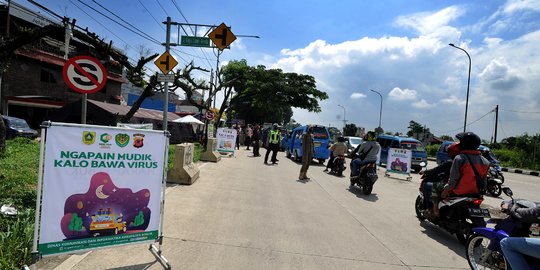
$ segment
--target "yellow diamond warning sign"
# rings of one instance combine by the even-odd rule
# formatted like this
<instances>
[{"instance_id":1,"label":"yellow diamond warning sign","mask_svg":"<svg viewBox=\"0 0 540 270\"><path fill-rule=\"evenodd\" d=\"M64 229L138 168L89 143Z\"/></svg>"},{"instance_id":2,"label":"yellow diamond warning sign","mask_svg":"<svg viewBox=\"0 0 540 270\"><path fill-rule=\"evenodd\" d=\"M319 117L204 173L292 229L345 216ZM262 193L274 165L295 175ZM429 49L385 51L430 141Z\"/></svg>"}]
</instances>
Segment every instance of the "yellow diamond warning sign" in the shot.
<instances>
[{"instance_id":1,"label":"yellow diamond warning sign","mask_svg":"<svg viewBox=\"0 0 540 270\"><path fill-rule=\"evenodd\" d=\"M172 70L178 63L174 58L169 52L165 52L154 62L157 67L165 74L166 74Z\"/></svg>"},{"instance_id":2,"label":"yellow diamond warning sign","mask_svg":"<svg viewBox=\"0 0 540 270\"><path fill-rule=\"evenodd\" d=\"M236 40L236 36L231 32L229 27L228 27L223 23L222 23L209 34L208 36L219 49L222 50L229 46L232 42Z\"/></svg>"}]
</instances>

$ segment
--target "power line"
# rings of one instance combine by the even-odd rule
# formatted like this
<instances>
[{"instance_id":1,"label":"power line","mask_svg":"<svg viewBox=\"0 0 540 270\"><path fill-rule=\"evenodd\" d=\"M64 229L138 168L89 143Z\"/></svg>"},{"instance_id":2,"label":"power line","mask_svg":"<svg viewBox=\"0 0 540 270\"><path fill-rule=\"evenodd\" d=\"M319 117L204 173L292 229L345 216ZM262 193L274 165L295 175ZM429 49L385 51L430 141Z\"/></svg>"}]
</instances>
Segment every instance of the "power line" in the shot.
<instances>
[{"instance_id":1,"label":"power line","mask_svg":"<svg viewBox=\"0 0 540 270\"><path fill-rule=\"evenodd\" d=\"M189 24L189 22L184 14L178 5L175 0L171 0L173 4L181 15L187 24ZM201 48L199 48L202 53L203 53L204 57L206 60L210 68L212 68L213 65L211 64L205 51ZM193 35L196 35L194 31L191 26L189 27ZM195 52L195 49L194 50Z\"/></svg>"},{"instance_id":2,"label":"power line","mask_svg":"<svg viewBox=\"0 0 540 270\"><path fill-rule=\"evenodd\" d=\"M467 124L467 126L469 126L477 122L489 114L494 112L496 110L494 109L491 110L479 118L474 121ZM456 129L455 129L442 132L437 132L440 133L445 133L454 132L462 129L461 127Z\"/></svg>"},{"instance_id":3,"label":"power line","mask_svg":"<svg viewBox=\"0 0 540 270\"><path fill-rule=\"evenodd\" d=\"M165 29L162 24L162 23L159 22L153 15L140 0L138 0L138 1L148 13L154 20L162 29L163 30L165 31Z\"/></svg>"},{"instance_id":4,"label":"power line","mask_svg":"<svg viewBox=\"0 0 540 270\"><path fill-rule=\"evenodd\" d=\"M121 26L127 30L145 39L149 40L149 41L158 45L161 45L159 41L155 39L146 37L147 36L142 35L122 24L110 17L106 15L92 7L85 3L80 0L78 0L78 1L96 12L112 21ZM72 2L72 0L68 0L71 2Z\"/></svg>"},{"instance_id":5,"label":"power line","mask_svg":"<svg viewBox=\"0 0 540 270\"><path fill-rule=\"evenodd\" d=\"M92 0L92 1L103 9L105 10L128 25L142 34L148 37L148 38L153 39L157 41L157 39L156 39L142 31L138 28L126 21L117 15L113 12L110 11L110 10L98 3L94 0ZM77 0L80 2L83 0Z\"/></svg>"},{"instance_id":6,"label":"power line","mask_svg":"<svg viewBox=\"0 0 540 270\"><path fill-rule=\"evenodd\" d=\"M540 114L540 112L523 111L512 110L508 110L500 109L501 111L512 112L518 113L533 114Z\"/></svg>"},{"instance_id":7,"label":"power line","mask_svg":"<svg viewBox=\"0 0 540 270\"><path fill-rule=\"evenodd\" d=\"M170 17L166 10L161 4L159 0L156 0L156 1L161 8L168 17Z\"/></svg>"}]
</instances>

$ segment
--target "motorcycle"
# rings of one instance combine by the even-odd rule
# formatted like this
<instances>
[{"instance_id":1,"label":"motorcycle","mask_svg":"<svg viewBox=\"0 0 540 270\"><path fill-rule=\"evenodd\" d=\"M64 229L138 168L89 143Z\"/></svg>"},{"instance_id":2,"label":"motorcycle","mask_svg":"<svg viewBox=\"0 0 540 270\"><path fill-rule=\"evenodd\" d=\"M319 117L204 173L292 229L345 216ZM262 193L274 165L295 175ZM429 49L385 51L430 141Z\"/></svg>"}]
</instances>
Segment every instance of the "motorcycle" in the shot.
<instances>
[{"instance_id":1,"label":"motorcycle","mask_svg":"<svg viewBox=\"0 0 540 270\"><path fill-rule=\"evenodd\" d=\"M490 176L497 179L500 179L503 184L505 179L502 172L502 167L497 163L493 164L492 162L488 171L488 176Z\"/></svg>"},{"instance_id":2,"label":"motorcycle","mask_svg":"<svg viewBox=\"0 0 540 270\"><path fill-rule=\"evenodd\" d=\"M503 181L495 177L494 177L489 173L488 172L487 179L487 185L486 190L487 188L487 193L494 197L497 197L501 195L502 191L502 185Z\"/></svg>"},{"instance_id":3,"label":"motorcycle","mask_svg":"<svg viewBox=\"0 0 540 270\"><path fill-rule=\"evenodd\" d=\"M497 269L504 270L511 269L507 263L500 247L500 241L507 237L529 237L532 223L526 223L518 220L509 215L505 218L491 219L487 221L491 223L496 223L495 228L474 228L473 233L469 238L466 247L466 257L471 269ZM508 211L502 207L505 204L516 204L520 207L529 208L536 207L536 203L522 199L513 199L512 196L513 194L510 188L504 186L503 191L512 200L501 203L501 212L505 213ZM540 269L540 259L524 256L529 265L529 269Z\"/></svg>"},{"instance_id":4,"label":"motorcycle","mask_svg":"<svg viewBox=\"0 0 540 270\"><path fill-rule=\"evenodd\" d=\"M433 224L437 225L451 233L455 234L460 243L465 244L469 235L472 234L472 229L476 227L485 227L486 223L483 218L489 218L490 214L488 210L480 207L484 199L482 196L474 197L449 197L444 199L439 202L439 216L432 215L433 203L431 199L431 185L434 179L428 179L422 175L422 180L419 189L420 193L416 199L415 204L415 210L417 218L421 221L427 220Z\"/></svg>"},{"instance_id":5,"label":"motorcycle","mask_svg":"<svg viewBox=\"0 0 540 270\"><path fill-rule=\"evenodd\" d=\"M344 167L345 161L345 157L344 155L340 155L334 158L330 173L338 176L342 176L344 169L345 171L345 165Z\"/></svg>"},{"instance_id":6,"label":"motorcycle","mask_svg":"<svg viewBox=\"0 0 540 270\"><path fill-rule=\"evenodd\" d=\"M361 187L363 194L367 195L371 194L374 185L378 178L376 166L376 161L374 161L361 166L359 175L353 176L350 177L350 185L353 186L357 185L357 186ZM351 169L352 167L352 161L351 163Z\"/></svg>"}]
</instances>

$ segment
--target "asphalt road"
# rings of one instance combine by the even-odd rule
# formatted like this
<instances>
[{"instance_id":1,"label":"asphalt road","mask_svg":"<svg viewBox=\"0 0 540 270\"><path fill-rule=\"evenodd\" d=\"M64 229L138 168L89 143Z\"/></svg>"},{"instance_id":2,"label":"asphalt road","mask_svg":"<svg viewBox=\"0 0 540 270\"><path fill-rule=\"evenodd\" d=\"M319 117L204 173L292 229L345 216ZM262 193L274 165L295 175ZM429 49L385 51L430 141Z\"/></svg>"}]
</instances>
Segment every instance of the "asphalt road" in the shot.
<instances>
[{"instance_id":1,"label":"asphalt road","mask_svg":"<svg viewBox=\"0 0 540 270\"><path fill-rule=\"evenodd\" d=\"M415 216L414 201L418 193L419 175L412 173L413 181L407 181L404 176L384 177L384 168L379 169L379 180L370 196L363 195L359 189L349 189L348 178L329 175L323 172L324 166L313 163L308 172L312 181L304 182L297 180L301 165L285 158L283 151L278 154L279 165L264 165L262 157L252 157L249 151L240 150L235 157L223 158L219 163L202 163L200 179L191 186L175 186L167 188L163 250L163 254L170 262L172 269L394 269L468 269L463 246L459 244L456 238L443 230L426 222L419 222ZM148 245L134 245L100 250L72 257L58 267L41 267L41 269L163 269L148 249ZM507 186L511 186L516 196L532 199L539 196L540 178L533 176L505 173ZM486 204L497 208L502 198L486 198Z\"/></svg>"}]
</instances>

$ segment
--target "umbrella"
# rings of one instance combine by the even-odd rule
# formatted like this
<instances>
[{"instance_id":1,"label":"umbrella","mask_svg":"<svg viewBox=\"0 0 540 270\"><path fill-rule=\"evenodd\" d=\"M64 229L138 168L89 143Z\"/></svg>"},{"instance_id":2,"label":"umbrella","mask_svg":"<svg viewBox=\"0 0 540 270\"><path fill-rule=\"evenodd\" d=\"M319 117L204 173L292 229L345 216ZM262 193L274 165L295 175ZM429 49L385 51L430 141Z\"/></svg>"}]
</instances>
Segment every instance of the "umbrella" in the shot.
<instances>
[{"instance_id":1,"label":"umbrella","mask_svg":"<svg viewBox=\"0 0 540 270\"><path fill-rule=\"evenodd\" d=\"M190 115L174 120L173 122L180 123L187 123L203 125L204 123L201 121Z\"/></svg>"}]
</instances>

